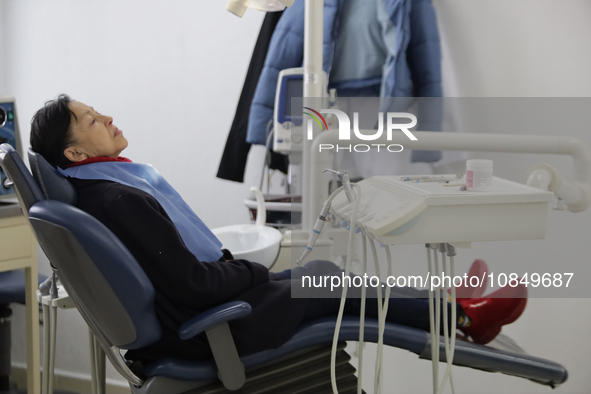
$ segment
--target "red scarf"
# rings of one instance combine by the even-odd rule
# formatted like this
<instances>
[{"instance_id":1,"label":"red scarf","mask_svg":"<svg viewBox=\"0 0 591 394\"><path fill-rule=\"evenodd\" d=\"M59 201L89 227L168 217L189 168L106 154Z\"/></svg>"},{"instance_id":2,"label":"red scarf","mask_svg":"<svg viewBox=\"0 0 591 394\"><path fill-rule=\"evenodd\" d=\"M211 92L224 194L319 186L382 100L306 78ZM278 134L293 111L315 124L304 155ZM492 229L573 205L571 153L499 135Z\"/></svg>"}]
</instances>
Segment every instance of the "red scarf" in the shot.
<instances>
[{"instance_id":1,"label":"red scarf","mask_svg":"<svg viewBox=\"0 0 591 394\"><path fill-rule=\"evenodd\" d=\"M131 162L129 163L133 162L127 158L119 156L120 157L115 158L107 157L92 157L79 162L72 163L65 167L65 169L72 167L88 164L100 162L110 162L114 161L121 162Z\"/></svg>"}]
</instances>

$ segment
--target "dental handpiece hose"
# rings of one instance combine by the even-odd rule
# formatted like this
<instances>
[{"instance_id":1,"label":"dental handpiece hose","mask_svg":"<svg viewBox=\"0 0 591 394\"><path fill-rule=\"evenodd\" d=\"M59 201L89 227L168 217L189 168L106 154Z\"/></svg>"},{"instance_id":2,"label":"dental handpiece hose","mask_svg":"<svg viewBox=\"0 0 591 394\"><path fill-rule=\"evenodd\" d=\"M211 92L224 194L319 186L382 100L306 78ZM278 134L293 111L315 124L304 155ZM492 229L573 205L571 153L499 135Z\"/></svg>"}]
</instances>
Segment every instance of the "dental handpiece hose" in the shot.
<instances>
[{"instance_id":1,"label":"dental handpiece hose","mask_svg":"<svg viewBox=\"0 0 591 394\"><path fill-rule=\"evenodd\" d=\"M457 310L455 305L456 301L456 289L452 282L451 289L452 306L451 311L451 327L449 353L446 346L446 351L447 367L440 388L439 386L438 394L442 394L449 377L452 393L455 393L455 389L453 384L452 367L455 350L456 335L455 334L457 326ZM455 247L449 244L445 244L445 247L447 255L450 259L450 274L452 278L455 277L455 260L456 252Z\"/></svg>"},{"instance_id":2,"label":"dental handpiece hose","mask_svg":"<svg viewBox=\"0 0 591 394\"><path fill-rule=\"evenodd\" d=\"M441 295L439 290L435 290L434 292L435 320L434 324L435 328L432 334L432 339L435 344L434 348L434 352L432 355L432 359L434 359L436 367L434 371L434 380L436 383L434 389L434 394L437 394L437 389L439 386L439 372L438 367L440 356L439 357L440 349L440 342L439 340L440 334L441 302ZM434 273L436 277L440 277L439 267L438 252L438 244L434 243L429 245L433 251L434 263Z\"/></svg>"},{"instance_id":3,"label":"dental handpiece hose","mask_svg":"<svg viewBox=\"0 0 591 394\"><path fill-rule=\"evenodd\" d=\"M347 199L349 203L352 203L355 199L355 194L352 189L351 184L348 173L345 171L342 172L331 169L326 169L322 171L324 172L332 172L332 173L337 175L338 179L342 184L344 188Z\"/></svg>"},{"instance_id":4,"label":"dental handpiece hose","mask_svg":"<svg viewBox=\"0 0 591 394\"><path fill-rule=\"evenodd\" d=\"M442 291L445 298L442 299L443 325L444 347L447 361L447 365L444 377L437 393L442 393L449 377L453 394L455 391L451 374L451 360L450 356L451 354L449 332L448 326L449 322L447 296L450 291L448 285L445 284L445 280L443 280L442 287ZM447 272L446 253L448 253L447 245L444 243L440 243L439 248L441 254L443 270L442 271L442 275ZM452 328L454 337L455 335L455 324Z\"/></svg>"},{"instance_id":5,"label":"dental handpiece hose","mask_svg":"<svg viewBox=\"0 0 591 394\"><path fill-rule=\"evenodd\" d=\"M333 337L333 342L331 352L330 372L331 380L331 386L334 394L338 394L336 379L336 357L337 347L340 330L340 326L342 322L348 287L344 285L343 287L340 306L335 327L335 331ZM354 184L354 187L358 188L357 197L355 201L351 215L350 230L348 240L347 258L345 266L345 270L344 274L346 277L350 275L351 270L351 266L353 241L353 237L355 233L356 223L356 218L361 196L361 189L358 185Z\"/></svg>"},{"instance_id":6,"label":"dental handpiece hose","mask_svg":"<svg viewBox=\"0 0 591 394\"><path fill-rule=\"evenodd\" d=\"M343 185L334 192L331 195L326 201L323 207L319 216L316 221L306 247L300 259L296 261L296 264L300 265L305 259L311 253L316 242L321 233L331 206L333 199L344 189Z\"/></svg>"},{"instance_id":7,"label":"dental handpiece hose","mask_svg":"<svg viewBox=\"0 0 591 394\"><path fill-rule=\"evenodd\" d=\"M371 239L370 244L373 260L377 278L382 278L380 271L379 262L375 242ZM383 311L382 294L381 290L376 292L377 299L378 322L381 322L383 319L384 309ZM376 352L376 364L374 380L374 393L378 394L379 390L378 382L379 384L379 362L378 355Z\"/></svg>"},{"instance_id":8,"label":"dental handpiece hose","mask_svg":"<svg viewBox=\"0 0 591 394\"><path fill-rule=\"evenodd\" d=\"M342 181L346 196L349 202L349 203L353 202L355 198L355 194L351 186L350 180L347 172L343 172L341 181Z\"/></svg>"},{"instance_id":9,"label":"dental handpiece hose","mask_svg":"<svg viewBox=\"0 0 591 394\"><path fill-rule=\"evenodd\" d=\"M357 394L363 394L362 384L363 366L364 330L365 321L366 299L366 293L367 291L366 286L362 286L361 291L360 323L359 330L359 335L358 344L359 348L358 363L358 379ZM365 273L367 272L367 239L366 235L362 231L362 240L363 262L362 272Z\"/></svg>"},{"instance_id":10,"label":"dental handpiece hose","mask_svg":"<svg viewBox=\"0 0 591 394\"><path fill-rule=\"evenodd\" d=\"M379 320L379 331L377 348L376 367L375 387L374 388L376 393L382 391L383 376L382 372L383 358L383 340L388 309L391 290L391 286L386 286L386 289L382 309L382 315ZM392 277L392 259L389 245L384 245L385 249L388 266L388 277Z\"/></svg>"},{"instance_id":11,"label":"dental handpiece hose","mask_svg":"<svg viewBox=\"0 0 591 394\"><path fill-rule=\"evenodd\" d=\"M436 394L438 387L438 364L434 356L436 352L435 351L435 347L439 344L435 342L435 323L433 318L434 314L434 293L431 285L428 289L429 297L430 335L431 335L432 374L433 378L433 393ZM434 273L432 255L431 246L428 242L425 246L427 251L428 271L431 276Z\"/></svg>"}]
</instances>

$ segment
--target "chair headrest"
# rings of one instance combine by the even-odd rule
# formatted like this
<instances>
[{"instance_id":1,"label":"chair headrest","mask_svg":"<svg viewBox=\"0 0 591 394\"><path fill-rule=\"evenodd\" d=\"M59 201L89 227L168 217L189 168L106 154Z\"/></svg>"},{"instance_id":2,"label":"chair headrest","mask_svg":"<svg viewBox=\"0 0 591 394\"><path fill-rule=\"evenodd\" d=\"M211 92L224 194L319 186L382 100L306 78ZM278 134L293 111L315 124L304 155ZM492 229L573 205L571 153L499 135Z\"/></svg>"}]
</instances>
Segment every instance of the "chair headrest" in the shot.
<instances>
[{"instance_id":1,"label":"chair headrest","mask_svg":"<svg viewBox=\"0 0 591 394\"><path fill-rule=\"evenodd\" d=\"M32 173L35 180L40 187L45 197L48 199L60 201L71 205L75 205L77 201L77 194L75 189L70 182L51 165L46 160L44 157L29 148L28 155Z\"/></svg>"},{"instance_id":2,"label":"chair headrest","mask_svg":"<svg viewBox=\"0 0 591 394\"><path fill-rule=\"evenodd\" d=\"M0 145L0 165L6 173L8 177L14 184L16 194L23 210L27 212L36 202L44 200L45 198L42 192L22 160L22 159L10 144L5 143ZM1 188L5 185L0 185Z\"/></svg>"}]
</instances>

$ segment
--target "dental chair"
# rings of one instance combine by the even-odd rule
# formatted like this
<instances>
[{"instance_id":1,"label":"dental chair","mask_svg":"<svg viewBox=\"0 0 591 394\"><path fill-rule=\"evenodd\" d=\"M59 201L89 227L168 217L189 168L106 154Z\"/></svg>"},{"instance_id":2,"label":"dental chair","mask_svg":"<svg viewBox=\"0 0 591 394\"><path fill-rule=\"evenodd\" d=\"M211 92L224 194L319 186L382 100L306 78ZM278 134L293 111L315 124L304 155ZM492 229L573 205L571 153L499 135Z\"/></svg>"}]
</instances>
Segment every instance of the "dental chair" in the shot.
<instances>
[{"instance_id":1,"label":"dental chair","mask_svg":"<svg viewBox=\"0 0 591 394\"><path fill-rule=\"evenodd\" d=\"M332 393L329 372L331 343L335 327L335 319L325 318L302 325L293 337L279 348L242 356L238 355L227 323L251 313L250 305L244 302L232 302L218 306L187 321L179 330L179 336L185 340L204 333L210 343L213 358L195 361L161 359L146 365L133 364L122 357L121 350L144 347L159 340L161 328L154 311L154 288L136 260L113 233L93 217L69 204L54 199L36 202L29 212L29 218L39 241L53 264L58 268L63 284L115 368L129 383L133 394L163 393L172 394L224 393L237 390L242 393ZM554 387L566 381L567 371L559 364L524 354L458 341L453 364L517 376ZM341 326L339 352L337 358L337 382L340 393L356 393L355 369L348 362L350 358L344 351L345 341L358 341L359 322L357 318L345 317ZM430 335L422 330L386 323L384 344L409 350L423 358L430 358ZM70 194L74 187L40 156L30 151L37 165L44 168L38 183ZM367 318L364 331L365 341L378 342L378 321ZM444 342L440 339L441 360L445 360Z\"/></svg>"}]
</instances>

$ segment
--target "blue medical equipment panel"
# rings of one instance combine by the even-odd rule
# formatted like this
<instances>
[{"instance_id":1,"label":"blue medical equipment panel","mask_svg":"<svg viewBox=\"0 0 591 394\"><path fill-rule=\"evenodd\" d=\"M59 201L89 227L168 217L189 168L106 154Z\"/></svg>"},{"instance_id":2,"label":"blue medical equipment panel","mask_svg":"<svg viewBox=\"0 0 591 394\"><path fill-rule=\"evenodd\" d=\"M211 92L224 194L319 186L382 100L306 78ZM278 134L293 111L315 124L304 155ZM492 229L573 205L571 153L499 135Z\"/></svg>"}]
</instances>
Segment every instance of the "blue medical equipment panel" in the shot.
<instances>
[{"instance_id":1,"label":"blue medical equipment panel","mask_svg":"<svg viewBox=\"0 0 591 394\"><path fill-rule=\"evenodd\" d=\"M290 75L286 75L281 79L278 105L277 120L280 124L288 121L293 122L296 126L300 126L302 123L302 119L301 110L297 115L292 114L291 99L295 97L303 97L303 74L292 74Z\"/></svg>"}]
</instances>

